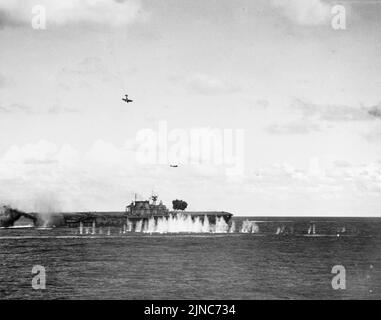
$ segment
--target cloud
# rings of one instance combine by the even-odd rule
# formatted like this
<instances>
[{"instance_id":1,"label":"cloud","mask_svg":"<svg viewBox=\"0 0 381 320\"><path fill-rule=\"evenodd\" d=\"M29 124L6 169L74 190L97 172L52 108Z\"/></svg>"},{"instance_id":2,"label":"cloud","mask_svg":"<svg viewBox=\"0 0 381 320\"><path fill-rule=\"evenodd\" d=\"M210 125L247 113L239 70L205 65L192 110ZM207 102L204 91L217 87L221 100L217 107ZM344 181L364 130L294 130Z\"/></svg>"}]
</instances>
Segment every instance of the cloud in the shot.
<instances>
[{"instance_id":1,"label":"cloud","mask_svg":"<svg viewBox=\"0 0 381 320\"><path fill-rule=\"evenodd\" d=\"M377 118L381 118L381 106L379 103L379 105L371 107L368 111L368 114L373 117Z\"/></svg>"},{"instance_id":2,"label":"cloud","mask_svg":"<svg viewBox=\"0 0 381 320\"><path fill-rule=\"evenodd\" d=\"M9 148L2 159L5 162L17 163L32 164L36 164L41 163L43 164L57 162L58 152L57 154L58 149L55 144L45 141L41 141L35 144L28 144L22 147L17 146L13 146Z\"/></svg>"},{"instance_id":3,"label":"cloud","mask_svg":"<svg viewBox=\"0 0 381 320\"><path fill-rule=\"evenodd\" d=\"M281 11L283 15L296 24L301 25L313 26L325 24L330 17L331 5L321 0L272 0L271 3L273 6Z\"/></svg>"},{"instance_id":4,"label":"cloud","mask_svg":"<svg viewBox=\"0 0 381 320\"><path fill-rule=\"evenodd\" d=\"M337 159L330 162L318 158L314 158L306 169L298 169L288 163L276 163L271 166L263 167L259 173L249 175L248 179L252 186L252 190L259 193L266 193L270 196L301 194L311 196L314 194L326 198L332 198L339 197L351 194L356 194L356 196L373 195L379 196L381 192L381 162L373 162L365 164L353 164L341 159Z\"/></svg>"},{"instance_id":5,"label":"cloud","mask_svg":"<svg viewBox=\"0 0 381 320\"><path fill-rule=\"evenodd\" d=\"M295 109L301 112L304 118L314 118L318 120L333 121L364 121L371 120L375 118L380 118L380 110L381 110L379 106L369 108L363 107L358 107L343 105L322 105L306 102L298 99L294 101L293 106Z\"/></svg>"},{"instance_id":6,"label":"cloud","mask_svg":"<svg viewBox=\"0 0 381 320\"><path fill-rule=\"evenodd\" d=\"M0 203L6 202L16 204L18 208L29 211L34 210L36 202L43 195L54 196L61 210L69 211L82 210L114 210L122 209L125 204L132 199L133 193L137 192L148 196L154 190L168 197L180 197L184 193L189 200L194 205L191 197L198 198L203 195L189 195L189 189L198 189L201 180L206 185L223 185L226 176L213 174L208 169L205 173L202 167L183 166L181 171L168 169L169 166L156 164L148 165L141 164L136 158L136 139L131 139L121 146L101 140L94 141L88 148L75 148L68 144L60 146L54 143L44 140L26 145L13 145L0 156L0 180L3 187L0 191ZM173 185L174 180L185 182ZM168 198L164 202L169 204L172 199Z\"/></svg>"},{"instance_id":7,"label":"cloud","mask_svg":"<svg viewBox=\"0 0 381 320\"><path fill-rule=\"evenodd\" d=\"M49 205L48 211L61 210L65 211L90 210L121 210L132 198L135 191L147 197L154 190L163 196L164 203L169 204L174 198L184 197L195 210L213 210L217 209L232 211L238 214L238 207L250 213L251 208L244 205L254 194L265 201L271 210L274 199L296 200L287 203L299 207L301 199L338 199L336 203L343 203L343 199L357 197L373 196L378 199L381 192L381 162L355 165L351 163L334 161L327 163L318 159L311 162L309 167L298 168L288 163L275 164L259 168L253 173L249 172L242 181L226 183L226 178L217 172L211 173L212 168L207 167L205 171L182 165L181 170L170 170L167 165L142 165L136 161L134 147L136 140L132 139L119 146L99 139L87 148L75 148L67 144L61 146L48 141L42 141L25 145L13 145L0 156L0 180L3 187L0 191L0 202L13 204L22 210L30 211L41 210L41 199L46 199ZM224 197L228 191L235 201ZM370 198L364 198L364 204ZM173 184L173 180L180 183Z\"/></svg>"},{"instance_id":8,"label":"cloud","mask_svg":"<svg viewBox=\"0 0 381 320\"><path fill-rule=\"evenodd\" d=\"M239 87L236 85L225 79L206 74L196 74L185 79L187 88L194 93L207 94L232 93L233 92L239 91Z\"/></svg>"},{"instance_id":9,"label":"cloud","mask_svg":"<svg viewBox=\"0 0 381 320\"><path fill-rule=\"evenodd\" d=\"M0 158L0 181L8 187L0 190L0 202L7 201L11 203L15 203L24 210L33 210L36 200L43 194L55 195L60 206L63 210L88 209L96 207L102 201L109 205L111 204L102 195L112 200L116 197L122 197L128 189L126 183L134 184L132 177L134 169L131 163L132 154L124 147L117 147L101 141L96 142L86 150L79 150L67 144L59 146L51 142L42 140L38 142L25 145L12 145ZM109 153L112 148L115 153Z\"/></svg>"},{"instance_id":10,"label":"cloud","mask_svg":"<svg viewBox=\"0 0 381 320\"><path fill-rule=\"evenodd\" d=\"M295 99L291 105L291 109L296 110L298 119L287 123L280 123L272 124L265 129L268 133L275 134L308 134L308 133L320 131L321 128L320 121L333 122L367 121L378 119L381 119L381 106L379 105L371 107L339 105L317 104L304 101L300 99Z\"/></svg>"},{"instance_id":11,"label":"cloud","mask_svg":"<svg viewBox=\"0 0 381 320\"><path fill-rule=\"evenodd\" d=\"M8 12L1 10L1 6L0 9L0 29L2 29L6 26L12 26L14 27L18 25L20 23L16 23L16 21L12 20L9 15ZM3 5L0 2L0 6Z\"/></svg>"},{"instance_id":12,"label":"cloud","mask_svg":"<svg viewBox=\"0 0 381 320\"><path fill-rule=\"evenodd\" d=\"M0 3L0 17L3 25L31 24L33 16L32 8L36 6L43 6L46 10L47 27L51 24L61 26L70 24L83 23L96 24L112 26L124 26L133 22L146 18L146 14L143 14L140 0L130 0L126 1L118 0L67 0L63 1L59 0L2 0Z\"/></svg>"},{"instance_id":13,"label":"cloud","mask_svg":"<svg viewBox=\"0 0 381 320\"><path fill-rule=\"evenodd\" d=\"M366 121L381 119L381 105L377 105L372 107L365 107L361 106L357 107L344 105L325 105L306 102L300 99L297 99L292 103L291 108L297 111L297 115L298 119L284 123L274 123L265 128L266 131L271 134L307 134L321 131L322 126L320 121L333 122ZM370 141L379 139L379 132L374 130L365 137Z\"/></svg>"}]
</instances>

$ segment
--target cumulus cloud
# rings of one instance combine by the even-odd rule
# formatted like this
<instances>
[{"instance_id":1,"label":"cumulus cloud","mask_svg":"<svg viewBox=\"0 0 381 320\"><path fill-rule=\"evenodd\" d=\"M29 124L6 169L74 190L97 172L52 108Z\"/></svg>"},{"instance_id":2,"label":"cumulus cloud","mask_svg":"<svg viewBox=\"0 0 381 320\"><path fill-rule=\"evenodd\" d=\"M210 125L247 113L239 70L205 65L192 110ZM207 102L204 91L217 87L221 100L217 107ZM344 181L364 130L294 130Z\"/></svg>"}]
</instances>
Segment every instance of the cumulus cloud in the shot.
<instances>
[{"instance_id":1,"label":"cumulus cloud","mask_svg":"<svg viewBox=\"0 0 381 320\"><path fill-rule=\"evenodd\" d=\"M330 16L331 9L331 5L321 0L272 0L272 5L276 8L280 10L288 19L295 23L299 25L307 25L312 26L324 24L327 22Z\"/></svg>"},{"instance_id":2,"label":"cumulus cloud","mask_svg":"<svg viewBox=\"0 0 381 320\"><path fill-rule=\"evenodd\" d=\"M274 196L296 193L307 195L317 194L326 198L339 197L351 194L355 194L359 196L368 195L374 195L378 196L381 192L381 166L380 162L374 162L359 164L353 164L341 159L337 159L332 161L324 161L323 159L313 158L310 162L306 169L297 168L288 163L276 163L271 166L265 167L258 174L253 174L248 178L252 186L253 191L258 192L264 192Z\"/></svg>"},{"instance_id":3,"label":"cumulus cloud","mask_svg":"<svg viewBox=\"0 0 381 320\"><path fill-rule=\"evenodd\" d=\"M2 159L6 163L12 163L35 164L43 164L57 162L58 160L58 150L55 144L44 141L41 141L36 144L28 144L22 147L17 146L13 146L7 150L5 154Z\"/></svg>"},{"instance_id":4,"label":"cumulus cloud","mask_svg":"<svg viewBox=\"0 0 381 320\"><path fill-rule=\"evenodd\" d=\"M293 197L299 194L302 198L317 197L338 198L340 203L348 195L365 196L372 195L378 198L381 192L381 162L358 165L349 163L333 162L329 165L318 159L311 162L309 167L302 169L287 163L276 164L260 168L257 172L249 173L243 181L226 183L226 178L217 172L213 176L209 167L206 172L187 166L182 166L180 170L172 170L166 165L142 165L137 162L134 151L134 139L120 146L98 139L87 149L78 149L68 145L59 145L46 141L24 145L14 145L0 156L0 183L4 187L0 189L0 204L5 202L27 211L41 210L56 211L99 210L120 210L132 199L135 192L147 197L153 190L161 195L166 204L177 197L183 197L197 210L230 210L236 213L240 204L251 204L248 200L254 195L268 199ZM227 192L238 201L231 202L231 197L225 198ZM248 210L243 205L242 210Z\"/></svg>"},{"instance_id":5,"label":"cumulus cloud","mask_svg":"<svg viewBox=\"0 0 381 320\"><path fill-rule=\"evenodd\" d=\"M43 6L46 10L46 14L47 24L60 25L66 25L76 23L90 23L114 26L123 26L132 22L145 18L145 14L143 14L140 1L138 0L130 0L126 1L118 0L67 0L63 1L59 0L2 0L0 3L0 16L3 25L30 24L33 16L32 9L36 6Z\"/></svg>"},{"instance_id":6,"label":"cumulus cloud","mask_svg":"<svg viewBox=\"0 0 381 320\"><path fill-rule=\"evenodd\" d=\"M117 148L105 142L97 141L87 150L81 151L69 145L58 146L54 143L45 140L21 146L15 145L10 147L0 158L0 180L2 184L8 186L0 191L0 202L10 202L25 210L35 210L35 205L43 195L54 195L58 206L64 210L72 210L102 208L102 201L107 207L115 199L126 195L129 183L133 183L131 178L136 168L132 165L133 154L129 153L127 148L123 147ZM111 154L111 148L115 151ZM112 157L113 162L109 162Z\"/></svg>"},{"instance_id":7,"label":"cumulus cloud","mask_svg":"<svg viewBox=\"0 0 381 320\"><path fill-rule=\"evenodd\" d=\"M153 190L167 197L164 202L168 203L175 198L185 194L192 205L201 194L189 195L189 190L197 190L200 186L200 181L206 186L216 185L220 186L224 185L225 175L211 175L210 170L204 172L202 167L183 166L181 171L169 169L169 165L149 164L141 164L136 158L136 139L131 139L121 146L101 140L94 141L92 145L82 150L75 148L70 145L60 145L47 141L42 141L25 145L13 145L0 156L0 182L4 187L0 191L0 203L10 203L23 210L34 211L41 199L47 196L55 201L59 210L71 211L80 210L122 210L123 206L131 200L135 192L148 196ZM184 181L174 185L173 181Z\"/></svg>"}]
</instances>

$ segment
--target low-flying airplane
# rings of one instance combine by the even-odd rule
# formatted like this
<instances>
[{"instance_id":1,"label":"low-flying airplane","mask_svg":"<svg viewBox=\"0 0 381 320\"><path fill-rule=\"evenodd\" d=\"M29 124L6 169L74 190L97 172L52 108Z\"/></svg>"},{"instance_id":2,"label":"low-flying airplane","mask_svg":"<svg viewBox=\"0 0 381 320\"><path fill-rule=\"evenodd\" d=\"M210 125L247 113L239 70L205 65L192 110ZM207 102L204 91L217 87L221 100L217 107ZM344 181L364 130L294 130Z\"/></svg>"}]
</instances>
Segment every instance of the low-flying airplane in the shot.
<instances>
[{"instance_id":1,"label":"low-flying airplane","mask_svg":"<svg viewBox=\"0 0 381 320\"><path fill-rule=\"evenodd\" d=\"M179 167L177 166L179 165L170 165L170 167L175 168Z\"/></svg>"},{"instance_id":2,"label":"low-flying airplane","mask_svg":"<svg viewBox=\"0 0 381 320\"><path fill-rule=\"evenodd\" d=\"M121 99L127 103L133 102L133 100L129 99L128 100L128 96L126 93L125 98Z\"/></svg>"}]
</instances>

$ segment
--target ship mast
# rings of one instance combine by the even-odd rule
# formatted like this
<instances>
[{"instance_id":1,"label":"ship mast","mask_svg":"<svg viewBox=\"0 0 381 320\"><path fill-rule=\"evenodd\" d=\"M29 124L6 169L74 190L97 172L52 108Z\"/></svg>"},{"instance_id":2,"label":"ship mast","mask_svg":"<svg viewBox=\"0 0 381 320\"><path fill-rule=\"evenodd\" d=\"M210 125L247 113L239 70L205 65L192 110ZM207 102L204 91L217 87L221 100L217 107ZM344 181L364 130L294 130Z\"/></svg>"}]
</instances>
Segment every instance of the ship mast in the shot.
<instances>
[{"instance_id":1,"label":"ship mast","mask_svg":"<svg viewBox=\"0 0 381 320\"><path fill-rule=\"evenodd\" d=\"M158 195L156 194L154 194L153 190L152 193L151 197L153 205L156 205L156 202L158 198Z\"/></svg>"}]
</instances>

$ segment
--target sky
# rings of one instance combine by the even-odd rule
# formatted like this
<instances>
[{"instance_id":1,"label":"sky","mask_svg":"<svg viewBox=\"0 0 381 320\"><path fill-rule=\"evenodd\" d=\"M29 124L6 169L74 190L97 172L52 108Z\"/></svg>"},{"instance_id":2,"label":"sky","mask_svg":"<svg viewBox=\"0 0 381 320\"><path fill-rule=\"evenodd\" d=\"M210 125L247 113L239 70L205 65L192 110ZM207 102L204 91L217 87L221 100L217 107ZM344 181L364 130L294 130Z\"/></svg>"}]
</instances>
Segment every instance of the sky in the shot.
<instances>
[{"instance_id":1,"label":"sky","mask_svg":"<svg viewBox=\"0 0 381 320\"><path fill-rule=\"evenodd\" d=\"M80 0L76 1L40 0L0 0L0 201L28 211L39 210L71 211L80 210L123 210L136 194L143 199L156 192L169 208L173 199L187 200L189 210L225 210L241 216L271 215L276 216L379 216L381 204L381 44L381 1L278 0L164 0ZM221 151L220 156L192 162L192 134L206 129L215 132L219 142L210 145L206 152ZM345 29L332 28L332 8L338 4L345 8ZM40 7L45 9L46 24L44 29L35 29L31 23L41 14ZM147 144L165 157L144 161ZM177 150L184 155L181 159L167 155ZM135 102L127 104L121 100L125 93ZM237 163L240 170L229 170Z\"/></svg>"}]
</instances>

